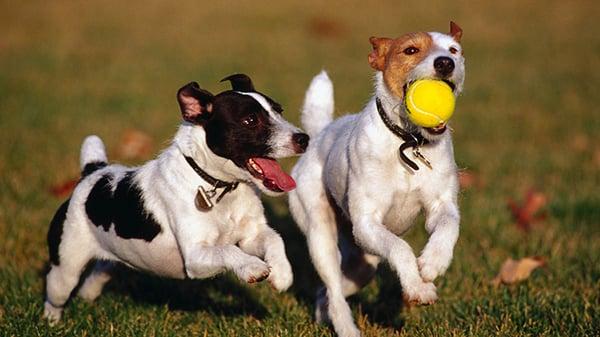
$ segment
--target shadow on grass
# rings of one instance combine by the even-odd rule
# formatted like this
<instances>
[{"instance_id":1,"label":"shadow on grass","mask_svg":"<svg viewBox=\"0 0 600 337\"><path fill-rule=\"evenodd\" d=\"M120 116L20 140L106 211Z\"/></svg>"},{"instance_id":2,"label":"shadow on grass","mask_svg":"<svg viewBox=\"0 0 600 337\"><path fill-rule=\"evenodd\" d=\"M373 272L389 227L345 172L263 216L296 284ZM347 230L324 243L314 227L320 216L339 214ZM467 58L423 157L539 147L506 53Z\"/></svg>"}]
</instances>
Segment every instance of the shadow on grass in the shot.
<instances>
[{"instance_id":1,"label":"shadow on grass","mask_svg":"<svg viewBox=\"0 0 600 337\"><path fill-rule=\"evenodd\" d=\"M128 296L137 302L152 305L160 306L167 305L170 310L191 311L205 311L224 316L232 316L249 315L258 319L266 318L268 311L257 299L253 292L228 275L223 275L215 278L203 280L178 280L162 278L133 270L124 266L118 266L114 271L114 276L105 288L104 293L114 293L124 296Z\"/></svg>"},{"instance_id":2,"label":"shadow on grass","mask_svg":"<svg viewBox=\"0 0 600 337\"><path fill-rule=\"evenodd\" d=\"M265 209L270 226L280 233L285 243L286 251L294 272L294 283L290 291L297 299L314 312L317 289L321 288L323 285L312 264L304 236L297 226L289 213L283 216L278 216L269 203L265 203ZM358 306L360 312L367 317L371 323L398 330L404 326L404 320L400 314L404 305L401 287L396 275L385 263L381 263L373 280L378 286L377 296L374 300L364 294L364 290L348 298L352 307Z\"/></svg>"},{"instance_id":3,"label":"shadow on grass","mask_svg":"<svg viewBox=\"0 0 600 337\"><path fill-rule=\"evenodd\" d=\"M179 280L159 277L145 272L137 271L120 264L116 264L111 271L112 277L105 287L101 296L111 293L115 294L119 297L130 297L134 302L156 306L167 306L170 310L185 311L204 311L223 316L243 316L248 315L260 320L266 317L268 313L266 309L258 300L252 290L246 287L229 275L224 275L214 278L202 280ZM75 298L82 283L91 271L94 265L92 260L81 277L78 285L73 291L65 307L69 306L71 301ZM38 273L44 280L44 290L46 287L46 276L49 270L48 264Z\"/></svg>"}]
</instances>

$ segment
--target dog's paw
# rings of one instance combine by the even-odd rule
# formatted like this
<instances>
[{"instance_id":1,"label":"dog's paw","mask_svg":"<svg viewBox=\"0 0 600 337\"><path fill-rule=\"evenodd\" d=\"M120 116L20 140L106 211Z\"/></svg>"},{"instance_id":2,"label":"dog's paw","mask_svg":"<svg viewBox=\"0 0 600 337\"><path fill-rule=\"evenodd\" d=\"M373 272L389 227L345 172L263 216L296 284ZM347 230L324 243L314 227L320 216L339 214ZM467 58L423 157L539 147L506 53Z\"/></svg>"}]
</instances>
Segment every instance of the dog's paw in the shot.
<instances>
[{"instance_id":1,"label":"dog's paw","mask_svg":"<svg viewBox=\"0 0 600 337\"><path fill-rule=\"evenodd\" d=\"M260 259L256 257L252 257L250 260L241 266L235 271L237 276L242 280L248 283L253 283L260 282L264 280L268 277L270 273L270 269L269 265Z\"/></svg>"},{"instance_id":2,"label":"dog's paw","mask_svg":"<svg viewBox=\"0 0 600 337\"><path fill-rule=\"evenodd\" d=\"M437 299L436 287L433 283L429 282L423 282L411 286L403 287L403 293L405 301L411 304L429 305L434 303Z\"/></svg>"},{"instance_id":3,"label":"dog's paw","mask_svg":"<svg viewBox=\"0 0 600 337\"><path fill-rule=\"evenodd\" d=\"M293 281L293 274L291 266L287 260L286 260L275 263L271 262L270 266L271 270L268 280L272 287L279 292L282 292L286 290L292 285Z\"/></svg>"},{"instance_id":4,"label":"dog's paw","mask_svg":"<svg viewBox=\"0 0 600 337\"><path fill-rule=\"evenodd\" d=\"M53 305L46 301L44 304L44 311L43 316L48 322L50 326L54 326L55 325L60 321L62 314L63 308L53 306Z\"/></svg>"},{"instance_id":5,"label":"dog's paw","mask_svg":"<svg viewBox=\"0 0 600 337\"><path fill-rule=\"evenodd\" d=\"M443 255L439 253L430 253L426 251L417 260L421 277L426 282L431 282L440 275L444 274L448 267L450 263L451 257L450 259Z\"/></svg>"}]
</instances>

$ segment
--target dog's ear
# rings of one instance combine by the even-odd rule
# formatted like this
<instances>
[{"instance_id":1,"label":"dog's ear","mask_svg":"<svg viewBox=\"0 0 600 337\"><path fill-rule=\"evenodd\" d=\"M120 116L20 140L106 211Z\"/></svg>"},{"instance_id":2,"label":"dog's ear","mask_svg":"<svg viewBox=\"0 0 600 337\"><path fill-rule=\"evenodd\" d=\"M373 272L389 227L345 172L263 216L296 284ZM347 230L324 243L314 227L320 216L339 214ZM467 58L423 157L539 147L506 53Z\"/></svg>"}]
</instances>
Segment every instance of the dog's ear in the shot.
<instances>
[{"instance_id":1,"label":"dog's ear","mask_svg":"<svg viewBox=\"0 0 600 337\"><path fill-rule=\"evenodd\" d=\"M388 51L392 42L392 39L386 38L370 37L369 40L374 50L368 55L368 61L371 67L376 70L383 71L385 66L385 58Z\"/></svg>"},{"instance_id":2,"label":"dog's ear","mask_svg":"<svg viewBox=\"0 0 600 337\"><path fill-rule=\"evenodd\" d=\"M454 39L455 41L460 43L460 42L463 32L459 25L452 21L450 21L450 34Z\"/></svg>"},{"instance_id":3,"label":"dog's ear","mask_svg":"<svg viewBox=\"0 0 600 337\"><path fill-rule=\"evenodd\" d=\"M243 92L255 92L255 89L251 79L247 75L243 74L233 74L221 80L220 82L230 81L233 90Z\"/></svg>"},{"instance_id":4,"label":"dog's ear","mask_svg":"<svg viewBox=\"0 0 600 337\"><path fill-rule=\"evenodd\" d=\"M177 97L183 119L191 123L198 124L202 124L202 122L206 120L212 111L212 105L214 97L211 93L203 89L195 82L190 82L178 90Z\"/></svg>"}]
</instances>

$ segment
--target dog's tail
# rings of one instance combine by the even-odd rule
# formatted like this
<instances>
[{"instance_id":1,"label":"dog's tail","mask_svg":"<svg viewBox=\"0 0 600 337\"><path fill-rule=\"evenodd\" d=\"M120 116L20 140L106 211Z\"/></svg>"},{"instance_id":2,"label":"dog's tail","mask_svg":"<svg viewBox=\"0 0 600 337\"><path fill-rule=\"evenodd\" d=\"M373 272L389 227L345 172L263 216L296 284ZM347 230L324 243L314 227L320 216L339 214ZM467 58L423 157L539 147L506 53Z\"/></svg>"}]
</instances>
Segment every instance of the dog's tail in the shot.
<instances>
[{"instance_id":1,"label":"dog's tail","mask_svg":"<svg viewBox=\"0 0 600 337\"><path fill-rule=\"evenodd\" d=\"M94 135L90 135L84 139L81 149L80 160L81 172L82 178L83 178L97 170L108 165L108 161L106 153L105 147L102 141L98 136Z\"/></svg>"},{"instance_id":2,"label":"dog's tail","mask_svg":"<svg viewBox=\"0 0 600 337\"><path fill-rule=\"evenodd\" d=\"M323 70L313 78L305 95L305 98L302 110L301 121L305 131L312 137L316 136L324 128L333 120L334 104L334 100L333 85L325 70Z\"/></svg>"}]
</instances>

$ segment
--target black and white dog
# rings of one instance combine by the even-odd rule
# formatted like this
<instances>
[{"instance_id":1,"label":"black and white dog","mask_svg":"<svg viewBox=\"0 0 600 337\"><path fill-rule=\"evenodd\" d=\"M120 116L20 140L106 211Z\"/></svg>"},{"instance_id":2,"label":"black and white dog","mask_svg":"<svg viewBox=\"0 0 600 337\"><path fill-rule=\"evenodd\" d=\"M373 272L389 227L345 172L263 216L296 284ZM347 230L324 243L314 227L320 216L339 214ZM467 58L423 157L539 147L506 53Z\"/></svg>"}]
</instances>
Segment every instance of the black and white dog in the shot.
<instances>
[{"instance_id":1,"label":"black and white dog","mask_svg":"<svg viewBox=\"0 0 600 337\"><path fill-rule=\"evenodd\" d=\"M303 153L310 138L284 119L281 106L270 98L256 91L249 77L240 74L227 77L234 89L214 95L192 82L179 90L177 96L184 120L169 147L154 160L135 168L108 164L103 142L95 135L85 138L81 151L82 178L71 196L58 210L51 223L48 235L51 268L47 276L46 296L44 316L52 322L59 321L65 303L80 280L81 273L90 261L97 261L91 274L83 281L78 295L91 301L99 296L105 283L110 279L109 267L116 261L137 269L172 278L207 278L227 270L233 271L241 280L250 283L267 279L277 291L284 291L292 284L293 276L281 237L268 226L259 195L260 190L269 195L279 195L295 188L295 181L284 172L274 159Z\"/></svg>"}]
</instances>

